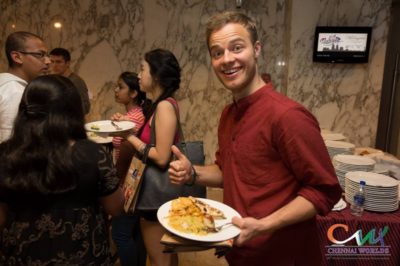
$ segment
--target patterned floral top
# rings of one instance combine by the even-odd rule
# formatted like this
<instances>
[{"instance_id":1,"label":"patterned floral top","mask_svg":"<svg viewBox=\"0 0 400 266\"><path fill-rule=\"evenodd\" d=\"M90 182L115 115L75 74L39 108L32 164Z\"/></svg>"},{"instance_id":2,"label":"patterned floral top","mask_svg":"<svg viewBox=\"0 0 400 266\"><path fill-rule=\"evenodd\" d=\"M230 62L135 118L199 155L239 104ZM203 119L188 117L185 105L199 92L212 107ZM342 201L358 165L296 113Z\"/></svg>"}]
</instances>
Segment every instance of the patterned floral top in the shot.
<instances>
[{"instance_id":1,"label":"patterned floral top","mask_svg":"<svg viewBox=\"0 0 400 266\"><path fill-rule=\"evenodd\" d=\"M87 140L82 140L75 143L72 153L74 164L79 171L79 179L77 188L71 192L56 196L13 195L4 191L0 191L0 200L8 205L7 220L1 236L0 247L0 265L111 265L110 256L108 231L105 216L97 198L109 195L118 188L119 182L110 157L99 145Z\"/></svg>"}]
</instances>

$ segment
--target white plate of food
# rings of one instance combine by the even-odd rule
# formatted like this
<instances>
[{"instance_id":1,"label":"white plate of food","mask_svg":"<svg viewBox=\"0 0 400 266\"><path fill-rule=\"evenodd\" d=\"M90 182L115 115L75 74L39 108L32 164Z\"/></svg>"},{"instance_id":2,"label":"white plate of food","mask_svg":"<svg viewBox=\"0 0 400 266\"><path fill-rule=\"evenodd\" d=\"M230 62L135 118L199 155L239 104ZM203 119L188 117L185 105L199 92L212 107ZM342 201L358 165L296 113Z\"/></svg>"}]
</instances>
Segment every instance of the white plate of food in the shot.
<instances>
[{"instance_id":1,"label":"white plate of food","mask_svg":"<svg viewBox=\"0 0 400 266\"><path fill-rule=\"evenodd\" d=\"M240 234L240 229L234 225L230 224L233 217L241 217L237 211L226 205L220 202L208 199L187 197L180 197L180 198L170 201L164 204L158 209L157 216L159 221L164 228L170 232L180 237L192 240L206 242L215 242L224 241L233 238ZM220 229L215 231L217 227L227 224Z\"/></svg>"},{"instance_id":2,"label":"white plate of food","mask_svg":"<svg viewBox=\"0 0 400 266\"><path fill-rule=\"evenodd\" d=\"M113 125L111 120L101 120L99 121L95 121L85 124L85 127L86 131L96 132L105 133L110 133L126 131L134 128L135 127L135 123L131 121L114 121Z\"/></svg>"}]
</instances>

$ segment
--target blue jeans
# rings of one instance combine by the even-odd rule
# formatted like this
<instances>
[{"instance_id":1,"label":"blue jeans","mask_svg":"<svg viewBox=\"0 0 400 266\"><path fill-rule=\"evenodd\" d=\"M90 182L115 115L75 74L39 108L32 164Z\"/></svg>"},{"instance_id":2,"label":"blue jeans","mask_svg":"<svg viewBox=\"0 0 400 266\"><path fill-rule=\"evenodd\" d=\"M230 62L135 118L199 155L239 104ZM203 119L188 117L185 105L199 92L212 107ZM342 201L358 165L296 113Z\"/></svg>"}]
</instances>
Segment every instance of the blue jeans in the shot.
<instances>
[{"instance_id":1,"label":"blue jeans","mask_svg":"<svg viewBox=\"0 0 400 266\"><path fill-rule=\"evenodd\" d=\"M146 266L146 256L147 256L143 241L140 230L139 216L135 215L131 215L123 214L112 218L112 237L117 247L117 252L120 260L121 266Z\"/></svg>"}]
</instances>

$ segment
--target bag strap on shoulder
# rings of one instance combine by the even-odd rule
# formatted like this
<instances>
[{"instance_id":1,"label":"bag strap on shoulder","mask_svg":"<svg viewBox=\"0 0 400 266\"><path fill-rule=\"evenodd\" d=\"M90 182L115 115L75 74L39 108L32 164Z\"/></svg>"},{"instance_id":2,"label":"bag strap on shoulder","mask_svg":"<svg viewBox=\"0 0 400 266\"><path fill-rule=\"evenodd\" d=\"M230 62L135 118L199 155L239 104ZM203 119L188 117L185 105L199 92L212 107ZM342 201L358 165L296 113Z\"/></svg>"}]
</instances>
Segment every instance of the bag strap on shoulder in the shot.
<instances>
[{"instance_id":1,"label":"bag strap on shoulder","mask_svg":"<svg viewBox=\"0 0 400 266\"><path fill-rule=\"evenodd\" d=\"M180 117L176 106L175 105L172 101L168 100L169 98L165 99L169 102L170 102L174 109L176 115L177 121L177 127L176 127L179 133L179 136L180 142L184 142L184 136L180 121ZM157 110L157 107L155 111L154 110L153 118L151 124L151 134L150 138L151 144L155 145L156 140L155 125L155 118Z\"/></svg>"}]
</instances>

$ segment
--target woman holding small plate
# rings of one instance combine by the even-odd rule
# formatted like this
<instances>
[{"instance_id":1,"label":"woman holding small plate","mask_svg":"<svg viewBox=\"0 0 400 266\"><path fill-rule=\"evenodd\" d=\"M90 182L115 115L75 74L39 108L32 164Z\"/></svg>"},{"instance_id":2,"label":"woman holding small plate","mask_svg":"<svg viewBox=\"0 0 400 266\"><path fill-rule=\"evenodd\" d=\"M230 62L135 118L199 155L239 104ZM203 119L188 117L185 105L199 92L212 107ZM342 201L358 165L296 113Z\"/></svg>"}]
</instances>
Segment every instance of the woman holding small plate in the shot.
<instances>
[{"instance_id":1,"label":"woman holding small plate","mask_svg":"<svg viewBox=\"0 0 400 266\"><path fill-rule=\"evenodd\" d=\"M146 262L146 253L140 231L139 224L139 219L137 215L131 214L123 214L112 219L112 238L116 244L121 266L144 266ZM146 101L145 93L140 90L139 81L136 73L130 72L123 72L119 76L115 90L115 100L116 102L124 105L127 112L126 114L116 113L111 117L112 121L131 121L135 123L135 126L132 131L133 134L137 134L138 130L143 126L144 118L142 107ZM121 137L116 136L112 139L114 154L114 159L117 163L119 159L119 152L122 139ZM119 179L123 182L125 175L121 175Z\"/></svg>"},{"instance_id":2,"label":"woman holding small plate","mask_svg":"<svg viewBox=\"0 0 400 266\"><path fill-rule=\"evenodd\" d=\"M131 121L135 123L135 126L132 133L136 134L143 124L144 120L144 116L142 111L142 107L145 102L146 98L145 93L141 91L139 86L137 74L132 72L124 72L119 76L115 90L115 100L116 102L124 105L127 112L126 114L122 114L118 112L114 114L111 118L111 120L116 121ZM120 148L122 137L113 137L112 141L114 150L114 158L117 162L119 155L119 146Z\"/></svg>"}]
</instances>

